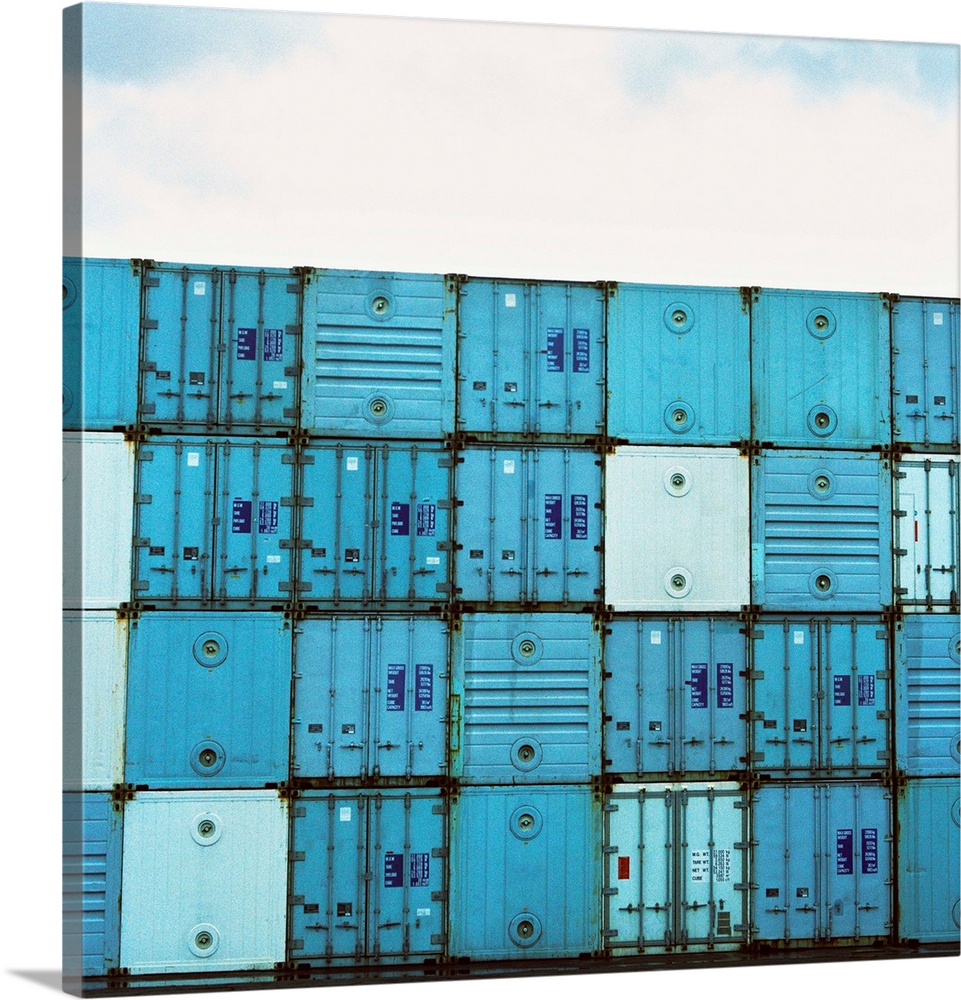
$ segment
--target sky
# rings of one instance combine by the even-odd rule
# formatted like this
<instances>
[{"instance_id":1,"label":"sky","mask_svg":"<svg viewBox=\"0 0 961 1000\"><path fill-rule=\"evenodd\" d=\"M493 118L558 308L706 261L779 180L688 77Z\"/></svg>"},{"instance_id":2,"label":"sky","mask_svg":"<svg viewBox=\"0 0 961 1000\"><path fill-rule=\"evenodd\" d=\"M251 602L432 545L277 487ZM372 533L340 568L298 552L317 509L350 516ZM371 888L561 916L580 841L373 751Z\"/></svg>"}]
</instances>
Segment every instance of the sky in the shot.
<instances>
[{"instance_id":1,"label":"sky","mask_svg":"<svg viewBox=\"0 0 961 1000\"><path fill-rule=\"evenodd\" d=\"M283 18L185 11L120 9L86 40L83 252L204 263L382 268L579 279L897 291L958 296L958 29L937 0L872 5L868 21L835 0L776 5L738 0L625 5L611 0L462 0L456 6L428 0L236 3L232 6L338 10L348 16ZM3 944L4 996L48 996L48 981L22 972L59 969L58 624L49 594L59 574L59 357L57 273L60 266L60 2L36 0L21 7L2 38L5 105L5 390L0 399L5 427L3 511L7 557L4 757L14 795L3 831L6 871ZM618 1000L646 991L719 1000L755 993L790 998L825 992L847 997L943 990L939 976L959 977L959 961L938 961L606 976L602 989ZM561 980L499 983L508 998L558 992ZM469 1000L489 983L434 984L438 997ZM528 26L410 20L451 15L528 22ZM816 37L860 39L867 35L882 44L819 41Z\"/></svg>"}]
</instances>

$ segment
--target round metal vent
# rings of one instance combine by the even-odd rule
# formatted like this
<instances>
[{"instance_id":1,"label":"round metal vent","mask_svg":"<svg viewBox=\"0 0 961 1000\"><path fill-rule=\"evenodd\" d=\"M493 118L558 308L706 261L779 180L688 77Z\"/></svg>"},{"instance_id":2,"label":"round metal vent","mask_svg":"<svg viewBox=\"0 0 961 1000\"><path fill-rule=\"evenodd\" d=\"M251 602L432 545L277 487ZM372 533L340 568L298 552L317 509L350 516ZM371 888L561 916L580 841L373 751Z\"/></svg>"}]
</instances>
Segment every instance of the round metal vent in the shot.
<instances>
[{"instance_id":1,"label":"round metal vent","mask_svg":"<svg viewBox=\"0 0 961 1000\"><path fill-rule=\"evenodd\" d=\"M669 430L677 434L687 433L694 425L694 410L688 403L678 400L669 404L664 412L664 421Z\"/></svg>"},{"instance_id":2,"label":"round metal vent","mask_svg":"<svg viewBox=\"0 0 961 1000\"><path fill-rule=\"evenodd\" d=\"M383 321L391 318L395 310L395 299L389 291L382 289L377 289L368 294L365 305L367 314L373 319Z\"/></svg>"},{"instance_id":3,"label":"round metal vent","mask_svg":"<svg viewBox=\"0 0 961 1000\"><path fill-rule=\"evenodd\" d=\"M807 424L810 431L818 437L829 437L837 428L837 415L831 407L822 403L812 407L807 416Z\"/></svg>"},{"instance_id":4,"label":"round metal vent","mask_svg":"<svg viewBox=\"0 0 961 1000\"><path fill-rule=\"evenodd\" d=\"M220 933L214 925L205 923L195 925L187 934L187 943L190 950L196 957L205 958L211 956L217 951L220 941Z\"/></svg>"},{"instance_id":5,"label":"round metal vent","mask_svg":"<svg viewBox=\"0 0 961 1000\"><path fill-rule=\"evenodd\" d=\"M528 665L538 662L543 654L543 643L540 637L532 632L523 632L515 637L511 645L511 655L516 662L523 665Z\"/></svg>"},{"instance_id":6,"label":"round metal vent","mask_svg":"<svg viewBox=\"0 0 961 1000\"><path fill-rule=\"evenodd\" d=\"M366 420L376 425L383 425L392 419L395 414L395 404L392 398L383 392L379 392L368 396L362 405L362 414Z\"/></svg>"},{"instance_id":7,"label":"round metal vent","mask_svg":"<svg viewBox=\"0 0 961 1000\"><path fill-rule=\"evenodd\" d=\"M524 772L532 771L541 763L543 755L541 745L534 737L525 736L516 740L511 748L510 755L511 761L515 768Z\"/></svg>"},{"instance_id":8,"label":"round metal vent","mask_svg":"<svg viewBox=\"0 0 961 1000\"><path fill-rule=\"evenodd\" d=\"M813 570L808 579L809 592L818 599L828 599L834 596L837 588L837 579L835 573L824 567Z\"/></svg>"},{"instance_id":9,"label":"round metal vent","mask_svg":"<svg viewBox=\"0 0 961 1000\"><path fill-rule=\"evenodd\" d=\"M957 732L951 741L950 746L951 757L957 762L961 762L961 732Z\"/></svg>"},{"instance_id":10,"label":"round metal vent","mask_svg":"<svg viewBox=\"0 0 961 1000\"><path fill-rule=\"evenodd\" d=\"M73 394L69 387L64 384L62 387L62 411L64 415L73 407Z\"/></svg>"},{"instance_id":11,"label":"round metal vent","mask_svg":"<svg viewBox=\"0 0 961 1000\"><path fill-rule=\"evenodd\" d=\"M679 599L685 597L690 593L692 586L692 575L690 571L683 567L673 567L667 571L664 577L664 586L666 591L671 597Z\"/></svg>"},{"instance_id":12,"label":"round metal vent","mask_svg":"<svg viewBox=\"0 0 961 1000\"><path fill-rule=\"evenodd\" d=\"M204 631L195 641L193 645L193 655L196 661L203 666L213 668L223 663L227 656L228 646L225 636L215 631Z\"/></svg>"},{"instance_id":13,"label":"round metal vent","mask_svg":"<svg viewBox=\"0 0 961 1000\"><path fill-rule=\"evenodd\" d=\"M663 480L666 491L671 495L677 497L682 497L689 493L691 486L691 476L689 471L685 468L679 466L675 466L668 469L664 475Z\"/></svg>"},{"instance_id":14,"label":"round metal vent","mask_svg":"<svg viewBox=\"0 0 961 1000\"><path fill-rule=\"evenodd\" d=\"M535 808L528 805L523 805L514 810L509 821L509 827L513 835L519 839L526 841L533 839L540 833L543 823L541 813Z\"/></svg>"},{"instance_id":15,"label":"round metal vent","mask_svg":"<svg viewBox=\"0 0 961 1000\"><path fill-rule=\"evenodd\" d=\"M508 926L509 935L514 944L523 948L531 947L538 941L542 933L541 921L533 913L523 912L513 918Z\"/></svg>"},{"instance_id":16,"label":"round metal vent","mask_svg":"<svg viewBox=\"0 0 961 1000\"><path fill-rule=\"evenodd\" d=\"M193 770L201 776L211 776L220 772L225 764L225 751L219 743L212 741L204 741L199 743L191 750L190 761Z\"/></svg>"},{"instance_id":17,"label":"round metal vent","mask_svg":"<svg viewBox=\"0 0 961 1000\"><path fill-rule=\"evenodd\" d=\"M818 339L825 340L832 336L836 330L836 318L831 311L822 307L810 310L806 322L806 326L809 333Z\"/></svg>"},{"instance_id":18,"label":"round metal vent","mask_svg":"<svg viewBox=\"0 0 961 1000\"><path fill-rule=\"evenodd\" d=\"M683 334L689 331L694 323L694 311L689 305L683 302L675 302L670 304L664 312L663 321L668 330L677 334Z\"/></svg>"},{"instance_id":19,"label":"round metal vent","mask_svg":"<svg viewBox=\"0 0 961 1000\"><path fill-rule=\"evenodd\" d=\"M64 311L71 306L76 301L77 295L77 291L76 286L73 280L63 275L62 284L62 307Z\"/></svg>"},{"instance_id":20,"label":"round metal vent","mask_svg":"<svg viewBox=\"0 0 961 1000\"><path fill-rule=\"evenodd\" d=\"M824 469L816 469L808 476L807 483L809 493L816 498L824 500L834 496L837 488L836 476L828 470Z\"/></svg>"},{"instance_id":21,"label":"round metal vent","mask_svg":"<svg viewBox=\"0 0 961 1000\"><path fill-rule=\"evenodd\" d=\"M949 642L949 657L956 663L961 662L961 634L956 634Z\"/></svg>"},{"instance_id":22,"label":"round metal vent","mask_svg":"<svg viewBox=\"0 0 961 1000\"><path fill-rule=\"evenodd\" d=\"M192 820L191 835L194 841L201 846L210 846L218 842L222 835L222 822L219 815L208 812L199 814Z\"/></svg>"}]
</instances>

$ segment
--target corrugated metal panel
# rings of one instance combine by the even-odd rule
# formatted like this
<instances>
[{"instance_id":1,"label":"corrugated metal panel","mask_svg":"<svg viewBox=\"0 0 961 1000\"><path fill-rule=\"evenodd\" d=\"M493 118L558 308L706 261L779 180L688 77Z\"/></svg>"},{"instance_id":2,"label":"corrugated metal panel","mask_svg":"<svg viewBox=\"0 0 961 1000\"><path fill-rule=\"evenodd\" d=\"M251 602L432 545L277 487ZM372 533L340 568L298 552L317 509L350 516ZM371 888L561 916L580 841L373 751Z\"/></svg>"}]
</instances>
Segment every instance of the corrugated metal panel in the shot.
<instances>
[{"instance_id":1,"label":"corrugated metal panel","mask_svg":"<svg viewBox=\"0 0 961 1000\"><path fill-rule=\"evenodd\" d=\"M606 774L666 776L700 773L710 776L747 769L747 642L744 625L737 620L706 617L665 619L617 618L607 624L604 645L604 750Z\"/></svg>"},{"instance_id":2,"label":"corrugated metal panel","mask_svg":"<svg viewBox=\"0 0 961 1000\"><path fill-rule=\"evenodd\" d=\"M481 960L528 960L587 956L599 948L601 845L601 807L589 786L511 788L496 787L465 788L451 804L450 909L449 955Z\"/></svg>"},{"instance_id":3,"label":"corrugated metal panel","mask_svg":"<svg viewBox=\"0 0 961 1000\"><path fill-rule=\"evenodd\" d=\"M898 791L898 851L899 907L898 934L900 939L926 943L943 942L957 946L961 921L959 829L961 804L959 781L957 774L950 778L925 778L907 781Z\"/></svg>"},{"instance_id":4,"label":"corrugated metal panel","mask_svg":"<svg viewBox=\"0 0 961 1000\"><path fill-rule=\"evenodd\" d=\"M471 784L499 783L508 784L586 781L600 774L600 636L592 620L586 615L525 614L521 615L466 615L452 638L451 772Z\"/></svg>"},{"instance_id":5,"label":"corrugated metal panel","mask_svg":"<svg viewBox=\"0 0 961 1000\"><path fill-rule=\"evenodd\" d=\"M63 702L65 706L81 705L79 721L81 730L64 739L63 770L63 787L67 790L110 790L123 779L128 624L114 612L64 612L63 617ZM69 707L64 717L65 728L75 718Z\"/></svg>"},{"instance_id":6,"label":"corrugated metal panel","mask_svg":"<svg viewBox=\"0 0 961 1000\"><path fill-rule=\"evenodd\" d=\"M454 430L454 376L456 285L440 275L319 270L307 288L305 359L303 390L303 426L320 435L420 439L440 439Z\"/></svg>"},{"instance_id":7,"label":"corrugated metal panel","mask_svg":"<svg viewBox=\"0 0 961 1000\"><path fill-rule=\"evenodd\" d=\"M141 447L138 454L134 591L139 600L184 605L209 605L278 606L292 600L293 500L295 489L295 449L269 440L243 439L165 438L152 440Z\"/></svg>"},{"instance_id":8,"label":"corrugated metal panel","mask_svg":"<svg viewBox=\"0 0 961 1000\"><path fill-rule=\"evenodd\" d=\"M897 627L895 647L897 766L909 774L918 776L957 775L961 758L961 724L958 719L961 702L961 669L958 662L961 649L961 634L956 616L918 614L906 615Z\"/></svg>"},{"instance_id":9,"label":"corrugated metal panel","mask_svg":"<svg viewBox=\"0 0 961 1000\"><path fill-rule=\"evenodd\" d=\"M459 281L458 314L458 430L476 438L503 441L535 437L568 443L604 434L606 293L603 284L506 281L470 278Z\"/></svg>"},{"instance_id":10,"label":"corrugated metal panel","mask_svg":"<svg viewBox=\"0 0 961 1000\"><path fill-rule=\"evenodd\" d=\"M748 795L734 783L614 785L604 804L605 910L603 934L606 947L640 952L726 950L746 945L748 928Z\"/></svg>"},{"instance_id":11,"label":"corrugated metal panel","mask_svg":"<svg viewBox=\"0 0 961 1000\"><path fill-rule=\"evenodd\" d=\"M957 608L959 589L959 463L957 457L932 455L907 458L895 464L894 479L895 596L898 604L929 610Z\"/></svg>"},{"instance_id":12,"label":"corrugated metal panel","mask_svg":"<svg viewBox=\"0 0 961 1000\"><path fill-rule=\"evenodd\" d=\"M63 796L63 901L64 921L63 952L65 980L82 977L101 977L119 966L120 928L121 854L123 815L119 805L113 804L109 792L65 792Z\"/></svg>"},{"instance_id":13,"label":"corrugated metal panel","mask_svg":"<svg viewBox=\"0 0 961 1000\"><path fill-rule=\"evenodd\" d=\"M446 803L438 789L395 791L304 792L294 806L290 954L291 960L410 961L444 952L446 915L446 846L445 827Z\"/></svg>"},{"instance_id":14,"label":"corrugated metal panel","mask_svg":"<svg viewBox=\"0 0 961 1000\"><path fill-rule=\"evenodd\" d=\"M608 434L630 443L679 445L732 444L750 437L750 308L738 289L618 284L609 298Z\"/></svg>"},{"instance_id":15,"label":"corrugated metal panel","mask_svg":"<svg viewBox=\"0 0 961 1000\"><path fill-rule=\"evenodd\" d=\"M465 603L551 606L592 605L601 601L601 459L586 448L466 448L459 453L455 476L457 507L456 592ZM496 516L508 510L510 517Z\"/></svg>"},{"instance_id":16,"label":"corrugated metal panel","mask_svg":"<svg viewBox=\"0 0 961 1000\"><path fill-rule=\"evenodd\" d=\"M126 758L126 781L156 789L256 787L288 780L290 698L292 663L290 623L281 615L266 613L207 614L147 612L131 623L128 687Z\"/></svg>"},{"instance_id":17,"label":"corrugated metal panel","mask_svg":"<svg viewBox=\"0 0 961 1000\"><path fill-rule=\"evenodd\" d=\"M894 440L925 449L941 445L957 451L959 443L958 363L959 345L959 309L957 300L909 298L899 298L892 303L892 335Z\"/></svg>"},{"instance_id":18,"label":"corrugated metal panel","mask_svg":"<svg viewBox=\"0 0 961 1000\"><path fill-rule=\"evenodd\" d=\"M820 784L795 782L759 786L752 797L752 941L789 946L868 944L887 941L893 929L892 896L893 879L891 794L883 784L847 783Z\"/></svg>"},{"instance_id":19,"label":"corrugated metal panel","mask_svg":"<svg viewBox=\"0 0 961 1000\"><path fill-rule=\"evenodd\" d=\"M137 417L138 346L140 313L140 272L130 260L63 258L63 429L68 430L108 430L123 429L135 424Z\"/></svg>"},{"instance_id":20,"label":"corrugated metal panel","mask_svg":"<svg viewBox=\"0 0 961 1000\"><path fill-rule=\"evenodd\" d=\"M881 618L864 617L821 619L799 617L761 620L752 630L751 717L753 721L752 765L757 771L782 776L824 775L845 777L884 774L891 769L891 695L888 630Z\"/></svg>"},{"instance_id":21,"label":"corrugated metal panel","mask_svg":"<svg viewBox=\"0 0 961 1000\"><path fill-rule=\"evenodd\" d=\"M303 621L297 628L293 739L293 774L299 778L439 776L447 773L446 725L449 677L448 662L448 626L443 620L403 617L350 618L336 617Z\"/></svg>"},{"instance_id":22,"label":"corrugated metal panel","mask_svg":"<svg viewBox=\"0 0 961 1000\"><path fill-rule=\"evenodd\" d=\"M288 819L287 800L270 791L179 792L140 792L125 805L123 856L124 881L121 920L121 964L133 974L244 969L270 969L285 958L285 918L287 894Z\"/></svg>"},{"instance_id":23,"label":"corrugated metal panel","mask_svg":"<svg viewBox=\"0 0 961 1000\"><path fill-rule=\"evenodd\" d=\"M301 278L290 270L229 268L174 264L152 264L145 268L142 329L141 419L149 425L170 425L180 430L222 428L226 433L277 429L296 426L300 390Z\"/></svg>"},{"instance_id":24,"label":"corrugated metal panel","mask_svg":"<svg viewBox=\"0 0 961 1000\"><path fill-rule=\"evenodd\" d=\"M783 446L822 448L867 448L891 443L890 394L890 326L887 300L881 295L831 292L755 290L751 305L753 438Z\"/></svg>"},{"instance_id":25,"label":"corrugated metal panel","mask_svg":"<svg viewBox=\"0 0 961 1000\"><path fill-rule=\"evenodd\" d=\"M304 457L300 597L311 606L341 608L395 607L402 609L442 604L450 598L450 452L441 445L332 443L306 447Z\"/></svg>"},{"instance_id":26,"label":"corrugated metal panel","mask_svg":"<svg viewBox=\"0 0 961 1000\"><path fill-rule=\"evenodd\" d=\"M770 610L824 612L871 611L892 604L890 473L888 463L871 454L791 452L764 452L754 460L752 581L754 602Z\"/></svg>"},{"instance_id":27,"label":"corrugated metal panel","mask_svg":"<svg viewBox=\"0 0 961 1000\"><path fill-rule=\"evenodd\" d=\"M68 610L91 609L115 609L130 599L131 547L134 486L134 444L126 441L121 434L90 432L81 434L67 433L63 434L63 608Z\"/></svg>"},{"instance_id":28,"label":"corrugated metal panel","mask_svg":"<svg viewBox=\"0 0 961 1000\"><path fill-rule=\"evenodd\" d=\"M748 460L733 449L680 449L621 447L607 457L605 474L606 496L605 602L616 611L664 611L678 613L694 611L738 611L749 602L749 547Z\"/></svg>"}]
</instances>

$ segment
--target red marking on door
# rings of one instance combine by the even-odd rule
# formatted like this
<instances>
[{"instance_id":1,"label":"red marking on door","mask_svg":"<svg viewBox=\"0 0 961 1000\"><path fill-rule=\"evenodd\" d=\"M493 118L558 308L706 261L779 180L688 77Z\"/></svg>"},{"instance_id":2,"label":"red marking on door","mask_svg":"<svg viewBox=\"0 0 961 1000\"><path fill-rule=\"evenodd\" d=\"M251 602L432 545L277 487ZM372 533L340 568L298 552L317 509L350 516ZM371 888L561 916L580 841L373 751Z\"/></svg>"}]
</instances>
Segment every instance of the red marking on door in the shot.
<instances>
[{"instance_id":1,"label":"red marking on door","mask_svg":"<svg viewBox=\"0 0 961 1000\"><path fill-rule=\"evenodd\" d=\"M919 521L915 520L914 525L914 538L915 542L919 542L919 531L918 522Z\"/></svg>"},{"instance_id":2,"label":"red marking on door","mask_svg":"<svg viewBox=\"0 0 961 1000\"><path fill-rule=\"evenodd\" d=\"M618 856L618 880L626 880L630 878L630 856Z\"/></svg>"}]
</instances>

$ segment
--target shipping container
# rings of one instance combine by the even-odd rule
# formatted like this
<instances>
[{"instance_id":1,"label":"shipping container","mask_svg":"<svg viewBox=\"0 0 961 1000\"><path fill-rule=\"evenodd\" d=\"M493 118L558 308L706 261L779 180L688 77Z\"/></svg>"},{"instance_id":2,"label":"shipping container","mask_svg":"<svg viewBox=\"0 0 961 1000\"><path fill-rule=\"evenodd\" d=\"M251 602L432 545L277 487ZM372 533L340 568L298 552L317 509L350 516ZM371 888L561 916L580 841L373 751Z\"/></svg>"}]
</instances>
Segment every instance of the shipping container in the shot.
<instances>
[{"instance_id":1,"label":"shipping container","mask_svg":"<svg viewBox=\"0 0 961 1000\"><path fill-rule=\"evenodd\" d=\"M907 456L893 465L894 505L895 599L905 610L958 611L959 577L959 464L957 455Z\"/></svg>"},{"instance_id":2,"label":"shipping container","mask_svg":"<svg viewBox=\"0 0 961 1000\"><path fill-rule=\"evenodd\" d=\"M304 791L293 805L289 959L299 965L398 963L422 963L443 955L446 931L446 800L438 789L364 790L343 789L336 791Z\"/></svg>"},{"instance_id":3,"label":"shipping container","mask_svg":"<svg viewBox=\"0 0 961 1000\"><path fill-rule=\"evenodd\" d=\"M601 558L601 458L588 448L550 448L466 447L458 453L455 470L456 522L456 595L468 605L536 606L543 611L597 605L602 599Z\"/></svg>"},{"instance_id":4,"label":"shipping container","mask_svg":"<svg viewBox=\"0 0 961 1000\"><path fill-rule=\"evenodd\" d=\"M63 969L64 987L76 991L82 977L84 988L103 989L107 984L101 980L119 967L122 829L123 823L122 803L114 802L109 792L91 791L64 791L62 802L63 838Z\"/></svg>"},{"instance_id":5,"label":"shipping container","mask_svg":"<svg viewBox=\"0 0 961 1000\"><path fill-rule=\"evenodd\" d=\"M899 905L898 936L901 941L928 943L943 942L958 946L961 924L961 869L959 845L959 826L961 822L961 786L956 772L952 777L910 779L898 787L897 809L898 817L898 899Z\"/></svg>"},{"instance_id":6,"label":"shipping container","mask_svg":"<svg viewBox=\"0 0 961 1000\"><path fill-rule=\"evenodd\" d=\"M463 788L450 804L450 924L449 957L479 961L522 962L540 959L591 957L600 947L601 802L589 785L572 786L490 787Z\"/></svg>"},{"instance_id":7,"label":"shipping container","mask_svg":"<svg viewBox=\"0 0 961 1000\"><path fill-rule=\"evenodd\" d=\"M125 430L136 424L140 311L140 270L137 261L66 257L63 261L63 429L77 431L104 431Z\"/></svg>"},{"instance_id":8,"label":"shipping container","mask_svg":"<svg viewBox=\"0 0 961 1000\"><path fill-rule=\"evenodd\" d=\"M754 945L785 948L887 944L894 933L893 903L892 795L882 783L841 782L829 783L790 782L761 784L752 794L751 935Z\"/></svg>"},{"instance_id":9,"label":"shipping container","mask_svg":"<svg viewBox=\"0 0 961 1000\"><path fill-rule=\"evenodd\" d=\"M921 450L940 447L957 453L959 445L958 361L959 349L959 300L928 298L903 298L892 296L892 371L894 443Z\"/></svg>"},{"instance_id":10,"label":"shipping container","mask_svg":"<svg viewBox=\"0 0 961 1000\"><path fill-rule=\"evenodd\" d=\"M448 649L449 626L444 620L422 617L337 617L303 620L296 626L292 774L296 779L341 778L406 779L443 776L447 773Z\"/></svg>"},{"instance_id":11,"label":"shipping container","mask_svg":"<svg viewBox=\"0 0 961 1000\"><path fill-rule=\"evenodd\" d=\"M605 773L621 776L690 776L696 774L711 777L747 770L747 642L745 625L738 620L712 617L649 618L616 617L605 625L603 699Z\"/></svg>"},{"instance_id":12,"label":"shipping container","mask_svg":"<svg viewBox=\"0 0 961 1000\"><path fill-rule=\"evenodd\" d=\"M302 511L298 595L311 608L336 609L396 608L424 610L450 601L451 452L441 444L342 443L309 444L303 455L303 496L297 499Z\"/></svg>"},{"instance_id":13,"label":"shipping container","mask_svg":"<svg viewBox=\"0 0 961 1000\"><path fill-rule=\"evenodd\" d=\"M606 291L604 283L535 282L461 277L458 282L457 323L457 430L472 440L488 440L501 443L535 438L542 442L581 443L605 434Z\"/></svg>"},{"instance_id":14,"label":"shipping container","mask_svg":"<svg viewBox=\"0 0 961 1000\"><path fill-rule=\"evenodd\" d=\"M205 432L275 434L297 426L300 389L302 315L302 280L298 271L279 269L229 268L149 262L144 265L141 335L140 417L143 423L181 432Z\"/></svg>"},{"instance_id":15,"label":"shipping container","mask_svg":"<svg viewBox=\"0 0 961 1000\"><path fill-rule=\"evenodd\" d=\"M317 269L306 288L302 424L304 429L319 436L440 440L454 431L456 310L456 284L439 275Z\"/></svg>"},{"instance_id":16,"label":"shipping container","mask_svg":"<svg viewBox=\"0 0 961 1000\"><path fill-rule=\"evenodd\" d=\"M63 608L69 610L115 610L131 599L131 543L133 520L135 445L118 433L87 432L63 434Z\"/></svg>"},{"instance_id":17,"label":"shipping container","mask_svg":"<svg viewBox=\"0 0 961 1000\"><path fill-rule=\"evenodd\" d=\"M292 659L291 624L278 612L234 613L146 612L131 622L127 689L126 782L154 789L273 787L288 780Z\"/></svg>"},{"instance_id":18,"label":"shipping container","mask_svg":"<svg viewBox=\"0 0 961 1000\"><path fill-rule=\"evenodd\" d=\"M750 437L750 304L738 289L622 284L611 287L608 303L609 349L607 434L628 444L717 445L737 443Z\"/></svg>"},{"instance_id":19,"label":"shipping container","mask_svg":"<svg viewBox=\"0 0 961 1000\"><path fill-rule=\"evenodd\" d=\"M748 793L733 782L670 784L615 784L604 799L604 942L617 956L627 950L637 953L734 950L745 946L748 938L748 830Z\"/></svg>"},{"instance_id":20,"label":"shipping container","mask_svg":"<svg viewBox=\"0 0 961 1000\"><path fill-rule=\"evenodd\" d=\"M605 474L605 550L605 601L614 611L691 612L739 611L749 603L750 527L748 477L748 459L731 448L624 447L607 456Z\"/></svg>"},{"instance_id":21,"label":"shipping container","mask_svg":"<svg viewBox=\"0 0 961 1000\"><path fill-rule=\"evenodd\" d=\"M763 618L751 627L751 761L754 771L781 777L826 776L830 777L887 776L892 768L890 655L889 628L882 617L820 618L794 616L777 619Z\"/></svg>"},{"instance_id":22,"label":"shipping container","mask_svg":"<svg viewBox=\"0 0 961 1000\"><path fill-rule=\"evenodd\" d=\"M134 541L134 590L137 600L149 606L207 606L265 608L283 606L293 600L294 511L297 457L294 448L270 439L155 438L141 445L137 455L136 534Z\"/></svg>"},{"instance_id":23,"label":"shipping container","mask_svg":"<svg viewBox=\"0 0 961 1000\"><path fill-rule=\"evenodd\" d=\"M891 444L890 387L890 322L888 298L873 294L753 289L751 311L752 437L768 446L867 449Z\"/></svg>"},{"instance_id":24,"label":"shipping container","mask_svg":"<svg viewBox=\"0 0 961 1000\"><path fill-rule=\"evenodd\" d=\"M585 782L601 774L600 663L601 640L598 626L588 615L540 614L467 614L454 627L452 639L452 690L450 715L451 773L467 784L532 784Z\"/></svg>"},{"instance_id":25,"label":"shipping container","mask_svg":"<svg viewBox=\"0 0 961 1000\"><path fill-rule=\"evenodd\" d=\"M131 975L189 972L271 969L285 959L288 837L288 802L275 791L140 791L124 805L123 888L121 915L121 964Z\"/></svg>"},{"instance_id":26,"label":"shipping container","mask_svg":"<svg viewBox=\"0 0 961 1000\"><path fill-rule=\"evenodd\" d=\"M893 603L891 556L891 483L889 463L870 453L765 451L753 459L752 562L753 602L766 610L802 611L828 613L877 610Z\"/></svg>"},{"instance_id":27,"label":"shipping container","mask_svg":"<svg viewBox=\"0 0 961 1000\"><path fill-rule=\"evenodd\" d=\"M894 670L896 698L897 767L909 775L921 777L940 776L957 776L961 765L961 665L961 630L956 616L914 614L906 616L896 625Z\"/></svg>"},{"instance_id":28,"label":"shipping container","mask_svg":"<svg viewBox=\"0 0 961 1000\"><path fill-rule=\"evenodd\" d=\"M67 612L63 612L63 702L64 706L63 789L69 791L109 791L123 781L128 625L127 620L112 611Z\"/></svg>"}]
</instances>

